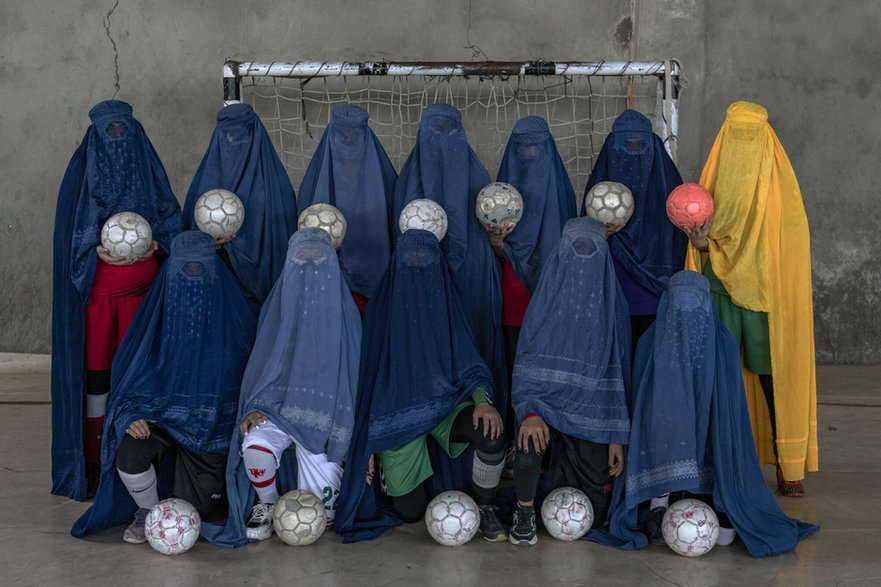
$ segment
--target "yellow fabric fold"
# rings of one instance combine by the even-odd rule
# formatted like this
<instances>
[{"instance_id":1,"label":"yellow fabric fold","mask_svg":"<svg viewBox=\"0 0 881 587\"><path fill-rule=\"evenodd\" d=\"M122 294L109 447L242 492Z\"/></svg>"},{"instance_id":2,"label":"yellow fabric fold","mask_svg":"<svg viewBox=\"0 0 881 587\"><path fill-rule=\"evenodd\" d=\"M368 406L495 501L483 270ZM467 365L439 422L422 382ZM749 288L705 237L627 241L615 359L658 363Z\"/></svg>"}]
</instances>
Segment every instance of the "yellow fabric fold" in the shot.
<instances>
[{"instance_id":1,"label":"yellow fabric fold","mask_svg":"<svg viewBox=\"0 0 881 587\"><path fill-rule=\"evenodd\" d=\"M713 195L715 210L708 238L709 252L702 254L690 245L685 268L701 271L707 253L715 272L736 304L749 310L766 312L768 317L774 389L779 463L786 479L793 481L803 479L805 470L816 471L818 467L815 364L809 231L800 190L789 159L767 119L767 111L761 106L747 102L736 102L730 106L701 175L700 183ZM744 370L747 396L759 457L763 464L775 464L768 413L757 376Z\"/></svg>"}]
</instances>

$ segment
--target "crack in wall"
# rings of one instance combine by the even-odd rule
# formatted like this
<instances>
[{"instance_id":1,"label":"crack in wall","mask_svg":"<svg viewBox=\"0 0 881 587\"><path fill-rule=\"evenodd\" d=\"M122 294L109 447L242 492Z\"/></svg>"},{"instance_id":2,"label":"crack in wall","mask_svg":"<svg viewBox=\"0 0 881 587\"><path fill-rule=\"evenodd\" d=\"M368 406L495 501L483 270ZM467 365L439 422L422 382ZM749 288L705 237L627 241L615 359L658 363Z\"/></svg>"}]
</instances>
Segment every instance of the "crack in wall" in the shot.
<instances>
[{"instance_id":1,"label":"crack in wall","mask_svg":"<svg viewBox=\"0 0 881 587\"><path fill-rule=\"evenodd\" d=\"M114 53L114 74L115 76L113 98L114 100L120 89L120 83L119 66L118 62L119 58L119 54L117 45L110 32L111 20L112 15L119 5L119 0L116 0L116 2L104 18L103 21L105 32L112 45Z\"/></svg>"}]
</instances>

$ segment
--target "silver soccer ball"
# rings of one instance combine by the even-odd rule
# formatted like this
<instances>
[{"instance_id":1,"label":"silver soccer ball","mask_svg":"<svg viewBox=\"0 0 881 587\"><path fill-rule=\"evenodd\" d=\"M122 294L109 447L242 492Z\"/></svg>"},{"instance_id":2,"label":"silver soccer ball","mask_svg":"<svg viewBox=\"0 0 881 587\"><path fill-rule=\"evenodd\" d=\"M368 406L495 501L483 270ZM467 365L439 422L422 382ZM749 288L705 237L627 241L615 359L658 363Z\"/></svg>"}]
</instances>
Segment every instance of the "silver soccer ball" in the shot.
<instances>
[{"instance_id":1,"label":"silver soccer ball","mask_svg":"<svg viewBox=\"0 0 881 587\"><path fill-rule=\"evenodd\" d=\"M199 230L207 233L216 238L222 238L236 234L243 224L245 212L243 202L233 193L224 189L212 189L202 194L197 201L194 210L195 221Z\"/></svg>"},{"instance_id":2,"label":"silver soccer ball","mask_svg":"<svg viewBox=\"0 0 881 587\"><path fill-rule=\"evenodd\" d=\"M597 220L602 223L614 225L625 224L633 214L634 202L632 191L623 184L616 182L605 181L597 184L589 191L586 197L586 215Z\"/></svg>"},{"instance_id":3,"label":"silver soccer ball","mask_svg":"<svg viewBox=\"0 0 881 587\"><path fill-rule=\"evenodd\" d=\"M446 213L438 203L429 199L415 199L406 205L399 216L399 228L402 233L409 229L417 229L426 230L433 233L440 242L447 232L448 222Z\"/></svg>"},{"instance_id":4,"label":"silver soccer ball","mask_svg":"<svg viewBox=\"0 0 881 587\"><path fill-rule=\"evenodd\" d=\"M477 532L480 522L480 513L477 505L471 497L460 491L447 491L438 495L428 504L424 518L427 529L432 538L439 543L446 546L460 546L471 540Z\"/></svg>"},{"instance_id":5,"label":"silver soccer ball","mask_svg":"<svg viewBox=\"0 0 881 587\"><path fill-rule=\"evenodd\" d=\"M590 528L594 518L592 505L587 496L581 491L572 487L560 487L550 492L544 501L541 510L542 518L546 529L551 536L560 540L569 541L576 540L582 537Z\"/></svg>"},{"instance_id":6,"label":"silver soccer ball","mask_svg":"<svg viewBox=\"0 0 881 587\"><path fill-rule=\"evenodd\" d=\"M662 534L668 546L676 553L688 557L696 557L707 553L715 546L719 535L719 524L718 519L713 509L703 502L696 499L683 499L672 504L664 514L662 522Z\"/></svg>"},{"instance_id":7,"label":"silver soccer ball","mask_svg":"<svg viewBox=\"0 0 881 587\"><path fill-rule=\"evenodd\" d=\"M101 243L110 255L117 257L133 258L139 256L148 250L152 242L152 230L147 220L135 212L121 212L110 217L102 227L101 236Z\"/></svg>"},{"instance_id":8,"label":"silver soccer ball","mask_svg":"<svg viewBox=\"0 0 881 587\"><path fill-rule=\"evenodd\" d=\"M340 248L346 235L347 227L347 223L341 211L332 205L325 203L317 203L308 207L299 215L298 222L298 229L319 227L326 231L331 237L332 241L332 246L336 249Z\"/></svg>"},{"instance_id":9,"label":"silver soccer ball","mask_svg":"<svg viewBox=\"0 0 881 587\"><path fill-rule=\"evenodd\" d=\"M316 541L323 533L327 524L326 512L322 501L312 493L304 490L292 490L281 496L275 506L273 517L274 530L281 540L287 544L296 546L309 545Z\"/></svg>"},{"instance_id":10,"label":"silver soccer ball","mask_svg":"<svg viewBox=\"0 0 881 587\"><path fill-rule=\"evenodd\" d=\"M198 540L201 527L201 519L199 513L193 505L182 499L172 498L161 501L150 510L145 521L145 532L147 540L154 549L163 554L170 555L180 554L190 549Z\"/></svg>"},{"instance_id":11,"label":"silver soccer ball","mask_svg":"<svg viewBox=\"0 0 881 587\"><path fill-rule=\"evenodd\" d=\"M501 182L494 182L484 187L479 193L476 200L476 214L479 219L490 224L497 225L505 223L517 224L520 220L523 212L523 199L518 190L509 184Z\"/></svg>"}]
</instances>

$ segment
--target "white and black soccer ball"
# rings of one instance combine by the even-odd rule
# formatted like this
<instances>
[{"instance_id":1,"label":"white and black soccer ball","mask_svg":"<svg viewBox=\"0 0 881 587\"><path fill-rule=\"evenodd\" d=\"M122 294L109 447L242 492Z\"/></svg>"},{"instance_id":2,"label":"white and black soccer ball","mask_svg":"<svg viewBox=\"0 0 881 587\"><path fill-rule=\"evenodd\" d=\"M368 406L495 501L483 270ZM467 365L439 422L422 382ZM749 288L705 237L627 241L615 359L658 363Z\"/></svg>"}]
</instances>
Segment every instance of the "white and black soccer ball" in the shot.
<instances>
[{"instance_id":1,"label":"white and black soccer ball","mask_svg":"<svg viewBox=\"0 0 881 587\"><path fill-rule=\"evenodd\" d=\"M110 217L104 224L101 231L101 243L110 255L117 257L134 258L146 252L152 244L152 231L148 222L139 214L132 212L121 212Z\"/></svg>"},{"instance_id":2,"label":"white and black soccer ball","mask_svg":"<svg viewBox=\"0 0 881 587\"><path fill-rule=\"evenodd\" d=\"M303 490L292 490L281 496L275 506L273 517L274 530L281 540L287 544L297 546L309 545L316 541L323 533L327 524L326 512L322 501L311 492Z\"/></svg>"},{"instance_id":3,"label":"white and black soccer ball","mask_svg":"<svg viewBox=\"0 0 881 587\"><path fill-rule=\"evenodd\" d=\"M719 523L716 515L712 508L702 501L695 499L683 499L669 506L662 519L662 533L666 543L675 553L688 557L696 557L704 555L714 547L718 539L719 533Z\"/></svg>"},{"instance_id":4,"label":"white and black soccer ball","mask_svg":"<svg viewBox=\"0 0 881 587\"><path fill-rule=\"evenodd\" d=\"M492 225L515 224L520 221L523 211L523 198L517 189L512 185L501 182L494 182L484 187L479 193L476 200L476 214L479 219Z\"/></svg>"},{"instance_id":5,"label":"white and black soccer ball","mask_svg":"<svg viewBox=\"0 0 881 587\"><path fill-rule=\"evenodd\" d=\"M403 208L399 218L399 228L402 233L410 229L420 229L432 232L440 242L447 232L448 222L447 216L442 206L433 200L427 199L414 199Z\"/></svg>"},{"instance_id":6,"label":"white and black soccer ball","mask_svg":"<svg viewBox=\"0 0 881 587\"><path fill-rule=\"evenodd\" d=\"M317 203L308 207L299 215L298 222L298 229L319 227L324 230L331 236L332 242L332 246L336 249L340 248L344 240L347 229L347 223L341 211L333 205L325 203Z\"/></svg>"},{"instance_id":7,"label":"white and black soccer ball","mask_svg":"<svg viewBox=\"0 0 881 587\"><path fill-rule=\"evenodd\" d=\"M582 537L590 528L594 518L592 505L587 496L581 491L572 487L560 487L550 492L544 501L541 510L542 518L545 528L551 536L560 540L569 541L576 540Z\"/></svg>"},{"instance_id":8,"label":"white and black soccer ball","mask_svg":"<svg viewBox=\"0 0 881 587\"><path fill-rule=\"evenodd\" d=\"M169 498L161 501L150 510L145 521L145 533L148 543L157 551L166 555L175 555L183 553L190 549L198 540L201 527L201 518L195 507L187 501L176 498Z\"/></svg>"},{"instance_id":9,"label":"white and black soccer ball","mask_svg":"<svg viewBox=\"0 0 881 587\"><path fill-rule=\"evenodd\" d=\"M446 546L460 546L470 541L478 530L480 522L480 513L477 505L471 497L460 491L447 491L438 495L428 504L424 518L427 529L432 538L439 543Z\"/></svg>"},{"instance_id":10,"label":"white and black soccer ball","mask_svg":"<svg viewBox=\"0 0 881 587\"><path fill-rule=\"evenodd\" d=\"M586 196L586 215L604 224L618 225L625 224L633 214L634 202L631 190L622 183L605 181L597 184L591 188Z\"/></svg>"},{"instance_id":11,"label":"white and black soccer ball","mask_svg":"<svg viewBox=\"0 0 881 587\"><path fill-rule=\"evenodd\" d=\"M216 238L222 238L236 234L243 224L245 212L243 202L233 193L224 189L211 189L202 194L197 200L194 211L195 222L198 228Z\"/></svg>"}]
</instances>

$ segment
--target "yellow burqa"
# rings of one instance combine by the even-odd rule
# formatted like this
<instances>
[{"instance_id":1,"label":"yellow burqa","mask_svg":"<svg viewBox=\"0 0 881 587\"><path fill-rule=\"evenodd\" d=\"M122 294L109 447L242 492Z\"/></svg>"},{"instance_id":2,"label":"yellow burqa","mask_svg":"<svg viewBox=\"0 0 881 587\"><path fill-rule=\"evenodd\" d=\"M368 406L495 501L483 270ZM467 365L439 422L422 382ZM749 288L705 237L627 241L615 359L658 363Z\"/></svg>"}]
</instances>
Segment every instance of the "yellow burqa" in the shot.
<instances>
[{"instance_id":1,"label":"yellow burqa","mask_svg":"<svg viewBox=\"0 0 881 587\"><path fill-rule=\"evenodd\" d=\"M785 479L792 481L803 479L805 470L816 471L818 467L815 364L811 273L808 225L798 184L787 155L767 120L767 109L748 102L736 102L728 108L726 119L718 134L702 173L700 183L713 195L715 211L708 239L710 252L702 253L690 245L685 268L700 271L708 254L715 272L737 306L768 314L779 463ZM766 465L775 463L768 412L757 376L744 369L745 382L754 434L761 462Z\"/></svg>"}]
</instances>

